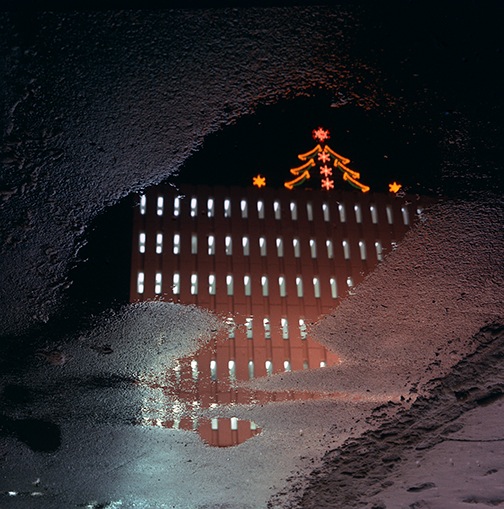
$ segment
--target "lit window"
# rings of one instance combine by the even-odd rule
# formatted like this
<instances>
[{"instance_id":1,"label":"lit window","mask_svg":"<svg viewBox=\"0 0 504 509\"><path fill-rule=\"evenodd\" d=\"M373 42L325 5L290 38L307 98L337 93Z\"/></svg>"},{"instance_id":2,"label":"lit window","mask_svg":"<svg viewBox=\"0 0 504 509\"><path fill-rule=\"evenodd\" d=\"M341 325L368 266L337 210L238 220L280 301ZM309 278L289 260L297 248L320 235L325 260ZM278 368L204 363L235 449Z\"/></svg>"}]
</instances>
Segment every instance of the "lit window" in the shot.
<instances>
[{"instance_id":1,"label":"lit window","mask_svg":"<svg viewBox=\"0 0 504 509\"><path fill-rule=\"evenodd\" d=\"M229 199L225 199L224 202L224 217L227 218L231 217L231 203Z\"/></svg>"},{"instance_id":2,"label":"lit window","mask_svg":"<svg viewBox=\"0 0 504 509\"><path fill-rule=\"evenodd\" d=\"M244 236L242 239L243 253L244 256L249 256L250 252L249 240L248 237Z\"/></svg>"},{"instance_id":3,"label":"lit window","mask_svg":"<svg viewBox=\"0 0 504 509\"><path fill-rule=\"evenodd\" d=\"M250 380L254 379L254 362L253 360L249 360L248 365L248 372L249 378Z\"/></svg>"},{"instance_id":4,"label":"lit window","mask_svg":"<svg viewBox=\"0 0 504 509\"><path fill-rule=\"evenodd\" d=\"M197 295L198 293L198 275L193 273L191 276L191 295Z\"/></svg>"},{"instance_id":5,"label":"lit window","mask_svg":"<svg viewBox=\"0 0 504 509\"><path fill-rule=\"evenodd\" d=\"M213 235L209 235L208 238L208 255L214 255L215 253L215 238Z\"/></svg>"},{"instance_id":6,"label":"lit window","mask_svg":"<svg viewBox=\"0 0 504 509\"><path fill-rule=\"evenodd\" d=\"M211 380L216 381L217 379L217 364L216 360L211 360L210 363L210 368ZM217 419L213 419L212 420L212 429L218 429L217 428L217 424L214 428L213 421L215 420L217 423Z\"/></svg>"},{"instance_id":7,"label":"lit window","mask_svg":"<svg viewBox=\"0 0 504 509\"><path fill-rule=\"evenodd\" d=\"M342 245L343 245L344 257L346 260L350 259L350 248L349 243L347 240L343 240Z\"/></svg>"},{"instance_id":8,"label":"lit window","mask_svg":"<svg viewBox=\"0 0 504 509\"><path fill-rule=\"evenodd\" d=\"M338 207L339 214L340 218L340 222L344 223L345 221L346 223L346 213L345 208L343 204L339 204Z\"/></svg>"},{"instance_id":9,"label":"lit window","mask_svg":"<svg viewBox=\"0 0 504 509\"><path fill-rule=\"evenodd\" d=\"M215 210L214 209L214 199L212 198L208 198L207 203L207 216L210 217L214 217Z\"/></svg>"},{"instance_id":10,"label":"lit window","mask_svg":"<svg viewBox=\"0 0 504 509\"><path fill-rule=\"evenodd\" d=\"M270 322L268 318L264 318L263 320L263 324L264 328L265 339L271 339L271 333Z\"/></svg>"},{"instance_id":11,"label":"lit window","mask_svg":"<svg viewBox=\"0 0 504 509\"><path fill-rule=\"evenodd\" d=\"M234 381L236 378L236 364L234 360L229 360L228 363L229 376L230 380ZM233 418L232 420L232 425L233 423Z\"/></svg>"},{"instance_id":12,"label":"lit window","mask_svg":"<svg viewBox=\"0 0 504 509\"><path fill-rule=\"evenodd\" d=\"M304 360L306 361L303 361L303 369L305 370L309 369L309 365L308 361Z\"/></svg>"},{"instance_id":13,"label":"lit window","mask_svg":"<svg viewBox=\"0 0 504 509\"><path fill-rule=\"evenodd\" d=\"M325 222L329 222L330 220L330 213L329 206L327 203L323 203L322 207L324 220Z\"/></svg>"},{"instance_id":14,"label":"lit window","mask_svg":"<svg viewBox=\"0 0 504 509\"><path fill-rule=\"evenodd\" d=\"M297 296L301 298L303 297L303 287L302 278L299 276L297 277L296 278Z\"/></svg>"},{"instance_id":15,"label":"lit window","mask_svg":"<svg viewBox=\"0 0 504 509\"><path fill-rule=\"evenodd\" d=\"M304 340L307 338L307 328L304 319L299 319L299 323L300 337L303 341Z\"/></svg>"},{"instance_id":16,"label":"lit window","mask_svg":"<svg viewBox=\"0 0 504 509\"><path fill-rule=\"evenodd\" d=\"M392 207L389 205L386 206L387 220L389 224L393 224L393 214Z\"/></svg>"},{"instance_id":17,"label":"lit window","mask_svg":"<svg viewBox=\"0 0 504 509\"><path fill-rule=\"evenodd\" d=\"M291 218L293 220L297 220L297 206L296 202L290 202L290 206Z\"/></svg>"},{"instance_id":18,"label":"lit window","mask_svg":"<svg viewBox=\"0 0 504 509\"><path fill-rule=\"evenodd\" d=\"M337 294L337 283L335 278L330 278L330 282L331 296L333 299L336 299L338 295Z\"/></svg>"},{"instance_id":19,"label":"lit window","mask_svg":"<svg viewBox=\"0 0 504 509\"><path fill-rule=\"evenodd\" d=\"M404 225L409 225L409 213L407 208L406 207L402 207L401 209L403 220Z\"/></svg>"},{"instance_id":20,"label":"lit window","mask_svg":"<svg viewBox=\"0 0 504 509\"><path fill-rule=\"evenodd\" d=\"M244 282L245 296L250 296L251 294L251 280L250 276L246 275L244 277Z\"/></svg>"},{"instance_id":21,"label":"lit window","mask_svg":"<svg viewBox=\"0 0 504 509\"><path fill-rule=\"evenodd\" d=\"M161 254L162 253L163 245L163 235L162 233L158 233L156 236L156 252L157 254Z\"/></svg>"},{"instance_id":22,"label":"lit window","mask_svg":"<svg viewBox=\"0 0 504 509\"><path fill-rule=\"evenodd\" d=\"M320 298L320 283L319 278L315 277L313 278L314 294L315 298Z\"/></svg>"},{"instance_id":23,"label":"lit window","mask_svg":"<svg viewBox=\"0 0 504 509\"><path fill-rule=\"evenodd\" d=\"M139 272L137 278L137 292L140 294L144 293L144 287L145 277L144 272Z\"/></svg>"},{"instance_id":24,"label":"lit window","mask_svg":"<svg viewBox=\"0 0 504 509\"><path fill-rule=\"evenodd\" d=\"M141 215L145 215L146 213L146 197L145 195L141 195L140 198L140 213Z\"/></svg>"},{"instance_id":25,"label":"lit window","mask_svg":"<svg viewBox=\"0 0 504 509\"><path fill-rule=\"evenodd\" d=\"M252 339L253 337L253 318L251 317L247 317L245 321L246 333L247 340L248 339Z\"/></svg>"},{"instance_id":26,"label":"lit window","mask_svg":"<svg viewBox=\"0 0 504 509\"><path fill-rule=\"evenodd\" d=\"M162 216L163 215L164 203L164 198L161 196L160 195L157 199L157 214L158 216Z\"/></svg>"},{"instance_id":27,"label":"lit window","mask_svg":"<svg viewBox=\"0 0 504 509\"><path fill-rule=\"evenodd\" d=\"M231 420L231 430L235 430L234 431L238 430L238 419L235 417L231 417L230 422Z\"/></svg>"},{"instance_id":28,"label":"lit window","mask_svg":"<svg viewBox=\"0 0 504 509\"><path fill-rule=\"evenodd\" d=\"M243 199L242 199L240 203L241 212L242 218L247 218L248 216L248 208L247 201Z\"/></svg>"},{"instance_id":29,"label":"lit window","mask_svg":"<svg viewBox=\"0 0 504 509\"><path fill-rule=\"evenodd\" d=\"M281 207L279 201L274 201L273 208L274 206L274 213L275 219L280 220L281 218Z\"/></svg>"},{"instance_id":30,"label":"lit window","mask_svg":"<svg viewBox=\"0 0 504 509\"><path fill-rule=\"evenodd\" d=\"M232 255L232 240L231 236L226 236L225 239L225 251L226 255Z\"/></svg>"},{"instance_id":31,"label":"lit window","mask_svg":"<svg viewBox=\"0 0 504 509\"><path fill-rule=\"evenodd\" d=\"M198 239L197 234L192 234L191 237L191 254L197 254Z\"/></svg>"},{"instance_id":32,"label":"lit window","mask_svg":"<svg viewBox=\"0 0 504 509\"><path fill-rule=\"evenodd\" d=\"M211 418L211 429L214 430L214 431L219 429L218 422L218 418ZM216 374L214 379L212 376L212 380L216 380Z\"/></svg>"},{"instance_id":33,"label":"lit window","mask_svg":"<svg viewBox=\"0 0 504 509\"><path fill-rule=\"evenodd\" d=\"M262 276L261 279L262 291L262 295L265 297L267 297L269 293L268 286L268 280L267 276Z\"/></svg>"},{"instance_id":34,"label":"lit window","mask_svg":"<svg viewBox=\"0 0 504 509\"><path fill-rule=\"evenodd\" d=\"M319 363L320 368L323 368L327 366L326 362L324 361L320 361L320 365Z\"/></svg>"},{"instance_id":35,"label":"lit window","mask_svg":"<svg viewBox=\"0 0 504 509\"><path fill-rule=\"evenodd\" d=\"M309 202L306 204L307 210L307 217L309 221L313 221L313 207L311 202Z\"/></svg>"},{"instance_id":36,"label":"lit window","mask_svg":"<svg viewBox=\"0 0 504 509\"><path fill-rule=\"evenodd\" d=\"M180 235L178 234L174 234L173 241L173 254L180 254Z\"/></svg>"},{"instance_id":37,"label":"lit window","mask_svg":"<svg viewBox=\"0 0 504 509\"><path fill-rule=\"evenodd\" d=\"M376 253L378 261L382 261L383 258L382 245L380 241L376 241L375 244Z\"/></svg>"},{"instance_id":38,"label":"lit window","mask_svg":"<svg viewBox=\"0 0 504 509\"><path fill-rule=\"evenodd\" d=\"M140 233L139 236L139 252L141 253L145 253L146 243L146 234L144 233Z\"/></svg>"},{"instance_id":39,"label":"lit window","mask_svg":"<svg viewBox=\"0 0 504 509\"><path fill-rule=\"evenodd\" d=\"M190 213L191 217L196 217L197 215L197 198L193 197L191 200L190 205Z\"/></svg>"},{"instance_id":40,"label":"lit window","mask_svg":"<svg viewBox=\"0 0 504 509\"><path fill-rule=\"evenodd\" d=\"M208 279L209 283L209 294L211 295L215 295L216 293L216 277L214 274L210 274Z\"/></svg>"},{"instance_id":41,"label":"lit window","mask_svg":"<svg viewBox=\"0 0 504 509\"><path fill-rule=\"evenodd\" d=\"M233 276L231 275L227 275L226 278L227 294L228 296L232 296L234 292L233 285Z\"/></svg>"},{"instance_id":42,"label":"lit window","mask_svg":"<svg viewBox=\"0 0 504 509\"><path fill-rule=\"evenodd\" d=\"M357 223L362 223L362 214L361 207L359 204L355 204L357 205L354 205L354 209Z\"/></svg>"},{"instance_id":43,"label":"lit window","mask_svg":"<svg viewBox=\"0 0 504 509\"><path fill-rule=\"evenodd\" d=\"M261 200L260 199L257 203L258 218L260 219L264 219L264 202Z\"/></svg>"},{"instance_id":44,"label":"lit window","mask_svg":"<svg viewBox=\"0 0 504 509\"><path fill-rule=\"evenodd\" d=\"M418 207L416 211L416 213L419 217L420 216L423 214L423 209L422 207Z\"/></svg>"},{"instance_id":45,"label":"lit window","mask_svg":"<svg viewBox=\"0 0 504 509\"><path fill-rule=\"evenodd\" d=\"M347 284L349 288L352 288L354 285L353 278L349 276L347 278Z\"/></svg>"},{"instance_id":46,"label":"lit window","mask_svg":"<svg viewBox=\"0 0 504 509\"><path fill-rule=\"evenodd\" d=\"M282 297L286 297L286 280L284 276L280 276L279 278L279 282L280 296Z\"/></svg>"},{"instance_id":47,"label":"lit window","mask_svg":"<svg viewBox=\"0 0 504 509\"><path fill-rule=\"evenodd\" d=\"M278 238L276 239L277 255L279 257L283 257L284 255L283 246L283 242L282 238Z\"/></svg>"},{"instance_id":48,"label":"lit window","mask_svg":"<svg viewBox=\"0 0 504 509\"><path fill-rule=\"evenodd\" d=\"M316 258L317 257L316 242L314 239L310 239L310 246L311 256L312 258Z\"/></svg>"},{"instance_id":49,"label":"lit window","mask_svg":"<svg viewBox=\"0 0 504 509\"><path fill-rule=\"evenodd\" d=\"M191 362L191 365L192 377L194 381L197 381L199 376L198 364L197 360L193 359Z\"/></svg>"},{"instance_id":50,"label":"lit window","mask_svg":"<svg viewBox=\"0 0 504 509\"><path fill-rule=\"evenodd\" d=\"M179 216L180 214L180 197L175 197L174 200L174 211L173 215L175 216Z\"/></svg>"},{"instance_id":51,"label":"lit window","mask_svg":"<svg viewBox=\"0 0 504 509\"><path fill-rule=\"evenodd\" d=\"M288 322L287 318L281 318L282 337L284 339L289 339Z\"/></svg>"},{"instance_id":52,"label":"lit window","mask_svg":"<svg viewBox=\"0 0 504 509\"><path fill-rule=\"evenodd\" d=\"M162 286L162 274L159 272L158 271L155 275L155 293L157 294L161 294Z\"/></svg>"},{"instance_id":53,"label":"lit window","mask_svg":"<svg viewBox=\"0 0 504 509\"><path fill-rule=\"evenodd\" d=\"M236 325L234 320L233 317L228 317L226 320L226 324L228 328L228 337L231 339L235 338L235 333Z\"/></svg>"},{"instance_id":54,"label":"lit window","mask_svg":"<svg viewBox=\"0 0 504 509\"><path fill-rule=\"evenodd\" d=\"M365 243L362 239L360 242L359 240L359 248L360 252L361 260L366 260L366 248Z\"/></svg>"},{"instance_id":55,"label":"lit window","mask_svg":"<svg viewBox=\"0 0 504 509\"><path fill-rule=\"evenodd\" d=\"M378 223L378 220L377 209L375 205L371 205L370 208L371 216L373 225Z\"/></svg>"},{"instance_id":56,"label":"lit window","mask_svg":"<svg viewBox=\"0 0 504 509\"><path fill-rule=\"evenodd\" d=\"M294 238L293 240L294 256L297 258L301 257L300 256L300 242L298 238Z\"/></svg>"},{"instance_id":57,"label":"lit window","mask_svg":"<svg viewBox=\"0 0 504 509\"><path fill-rule=\"evenodd\" d=\"M260 237L259 240L260 252L261 256L266 256L266 241L265 237Z\"/></svg>"},{"instance_id":58,"label":"lit window","mask_svg":"<svg viewBox=\"0 0 504 509\"><path fill-rule=\"evenodd\" d=\"M174 295L175 294L180 294L180 277L179 273L174 273L173 278L173 284L172 286Z\"/></svg>"},{"instance_id":59,"label":"lit window","mask_svg":"<svg viewBox=\"0 0 504 509\"><path fill-rule=\"evenodd\" d=\"M284 360L284 371L289 372L291 371L291 366L290 361L286 360L285 362Z\"/></svg>"},{"instance_id":60,"label":"lit window","mask_svg":"<svg viewBox=\"0 0 504 509\"><path fill-rule=\"evenodd\" d=\"M326 240L327 254L327 255L329 259L333 259L334 257L334 253L333 244L332 240Z\"/></svg>"},{"instance_id":61,"label":"lit window","mask_svg":"<svg viewBox=\"0 0 504 509\"><path fill-rule=\"evenodd\" d=\"M268 359L265 363L265 367L266 369L267 375L272 375L273 371L273 365L271 361L269 360Z\"/></svg>"}]
</instances>

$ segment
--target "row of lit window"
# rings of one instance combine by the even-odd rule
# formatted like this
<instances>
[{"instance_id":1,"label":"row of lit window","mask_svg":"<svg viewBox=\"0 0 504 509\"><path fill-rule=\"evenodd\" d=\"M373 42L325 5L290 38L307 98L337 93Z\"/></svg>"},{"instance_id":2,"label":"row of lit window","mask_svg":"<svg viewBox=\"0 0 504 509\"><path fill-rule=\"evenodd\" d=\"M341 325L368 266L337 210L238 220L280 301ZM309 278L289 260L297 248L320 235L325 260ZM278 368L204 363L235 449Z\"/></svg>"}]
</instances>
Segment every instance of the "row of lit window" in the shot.
<instances>
[{"instance_id":1,"label":"row of lit window","mask_svg":"<svg viewBox=\"0 0 504 509\"><path fill-rule=\"evenodd\" d=\"M215 274L209 274L207 281L208 295L217 295L217 278ZM181 279L180 274L176 272L173 276L170 286L174 295L179 295L181 291ZM228 274L225 281L226 293L229 297L235 295L235 279L233 275ZM198 274L193 273L190 278L190 291L191 295L197 295L200 291ZM263 297L269 297L270 293L270 278L264 274L261 278L261 292ZM251 296L252 292L252 279L250 275L244 275L243 280L244 296ZM313 277L311 283L315 299L321 297L321 285L319 277ZM279 276L277 280L280 297L287 297L286 279L285 276ZM297 296L301 298L305 296L305 290L302 277L298 275L295 280ZM137 278L137 292L143 295L145 288L145 272L139 272ZM155 277L155 294L162 294L162 272L156 272ZM333 276L329 281L331 296L335 300L338 296L338 291L336 279ZM352 277L347 277L347 285L350 289L354 284Z\"/></svg>"},{"instance_id":2,"label":"row of lit window","mask_svg":"<svg viewBox=\"0 0 504 509\"><path fill-rule=\"evenodd\" d=\"M215 216L215 202L213 198L207 198L206 210L201 211L210 218ZM294 201L289 202L289 210L288 214L293 221L298 220L298 204ZM249 218L249 205L247 200L241 198L240 205L241 217L245 219ZM165 201L163 196L158 196L156 203L156 214L161 217L164 213ZM195 218L198 214L198 198L192 197L190 201L190 216ZM265 218L265 204L263 200L256 201L257 216L260 220ZM278 220L282 219L282 211L280 202L276 199L273 203L273 210L274 218ZM355 204L353 207L356 223L362 223L363 219L361 204ZM178 217L181 212L181 197L175 197L173 204L173 216ZM340 222L346 222L347 218L347 212L344 204L338 203L338 214ZM223 217L227 218L231 218L231 199L224 199ZM327 222L331 220L330 208L328 203L322 203L323 220ZM309 221L314 221L314 210L312 202L306 202L306 214ZM370 209L371 219L373 224L378 224L378 211L376 205L371 204ZM403 224L410 225L409 213L407 207L402 207L401 209ZM147 202L146 195L140 196L140 212L143 216L146 212ZM393 225L393 210L391 205L387 205L386 210L387 222ZM420 213L420 209L416 212Z\"/></svg>"},{"instance_id":3,"label":"row of lit window","mask_svg":"<svg viewBox=\"0 0 504 509\"><path fill-rule=\"evenodd\" d=\"M216 240L214 235L208 235L206 248L208 255L215 255L216 249ZM173 245L172 250L173 254L177 255L181 254L181 235L176 232L173 236ZM233 256L233 239L230 235L224 236L224 251L226 255ZM275 250L278 257L284 257L284 242L282 238L278 236L275 243ZM267 256L267 242L265 236L260 236L258 240L260 255ZM244 256L250 256L250 242L248 236L242 236L242 251ZM300 258L301 254L301 243L298 237L292 240L294 257ZM334 244L332 240L326 240L325 245L328 259L334 259ZM146 253L146 234L142 232L139 235L139 253ZM195 234L191 234L191 254L198 254L198 236ZM364 240L360 240L358 244L360 257L363 261L367 259L366 245ZM156 236L156 253L161 254L163 251L163 234L159 233ZM317 258L317 246L316 239L310 239L309 242L310 253L312 258ZM350 259L350 245L346 239L341 242L343 253L345 259ZM382 261L382 243L376 240L375 245L376 255L378 260Z\"/></svg>"}]
</instances>

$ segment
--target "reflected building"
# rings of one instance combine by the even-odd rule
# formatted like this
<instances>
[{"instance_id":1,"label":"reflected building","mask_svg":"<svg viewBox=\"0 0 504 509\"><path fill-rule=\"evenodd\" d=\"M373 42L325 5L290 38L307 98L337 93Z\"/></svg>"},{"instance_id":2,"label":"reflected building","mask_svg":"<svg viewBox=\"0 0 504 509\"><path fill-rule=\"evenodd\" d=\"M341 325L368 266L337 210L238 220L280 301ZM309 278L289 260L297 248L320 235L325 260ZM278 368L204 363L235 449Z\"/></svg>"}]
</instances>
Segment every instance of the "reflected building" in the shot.
<instances>
[{"instance_id":1,"label":"reflected building","mask_svg":"<svg viewBox=\"0 0 504 509\"><path fill-rule=\"evenodd\" d=\"M179 191L169 185L150 188L138 198L134 216L130 298L132 302L157 299L201 306L225 317L228 327L226 341L215 340L190 358L180 360L174 372L166 375L167 399L178 401L179 415L161 422L164 427L198 428L197 423L186 422L189 410L183 406L197 401L202 409L232 403L248 403L253 399L293 399L293 394L262 395L233 386L236 382L283 372L322 367L338 363L338 356L310 338L310 325L329 312L363 279L402 238L417 214L421 213L416 202L391 195L343 191L280 190L232 187L182 186ZM258 433L255 424L251 422L247 433L230 418L228 423L215 419L198 430L205 441L213 445L231 445L239 442L238 437Z\"/></svg>"}]
</instances>

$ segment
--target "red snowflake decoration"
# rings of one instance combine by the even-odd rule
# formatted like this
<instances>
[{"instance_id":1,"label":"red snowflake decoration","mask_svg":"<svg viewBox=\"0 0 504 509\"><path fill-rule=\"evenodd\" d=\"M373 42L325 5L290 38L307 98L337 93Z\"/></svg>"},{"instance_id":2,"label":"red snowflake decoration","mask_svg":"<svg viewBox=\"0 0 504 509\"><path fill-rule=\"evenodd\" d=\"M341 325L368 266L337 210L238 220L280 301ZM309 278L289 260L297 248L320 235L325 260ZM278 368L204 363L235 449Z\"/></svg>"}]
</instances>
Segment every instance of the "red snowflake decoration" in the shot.
<instances>
[{"instance_id":1,"label":"red snowflake decoration","mask_svg":"<svg viewBox=\"0 0 504 509\"><path fill-rule=\"evenodd\" d=\"M318 160L324 163L325 163L329 162L330 158L330 155L326 152L325 151L318 154Z\"/></svg>"},{"instance_id":2,"label":"red snowflake decoration","mask_svg":"<svg viewBox=\"0 0 504 509\"><path fill-rule=\"evenodd\" d=\"M321 180L321 187L327 190L334 189L334 180L332 180L328 178Z\"/></svg>"},{"instance_id":3,"label":"red snowflake decoration","mask_svg":"<svg viewBox=\"0 0 504 509\"><path fill-rule=\"evenodd\" d=\"M314 139L320 141L318 142L323 142L329 139L330 138L329 131L330 130L325 130L321 127L312 131L312 135Z\"/></svg>"},{"instance_id":4,"label":"red snowflake decoration","mask_svg":"<svg viewBox=\"0 0 504 509\"><path fill-rule=\"evenodd\" d=\"M327 177L332 176L332 168L331 168L326 165L320 167L320 174L327 178Z\"/></svg>"}]
</instances>

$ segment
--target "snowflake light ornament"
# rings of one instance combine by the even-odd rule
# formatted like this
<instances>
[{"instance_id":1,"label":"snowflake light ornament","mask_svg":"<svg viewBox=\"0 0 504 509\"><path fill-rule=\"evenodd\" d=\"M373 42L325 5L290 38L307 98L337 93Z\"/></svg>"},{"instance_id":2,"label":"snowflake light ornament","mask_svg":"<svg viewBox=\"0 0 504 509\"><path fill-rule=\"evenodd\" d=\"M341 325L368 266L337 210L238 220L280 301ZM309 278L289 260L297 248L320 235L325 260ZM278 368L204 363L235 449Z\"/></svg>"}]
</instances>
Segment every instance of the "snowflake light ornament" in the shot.
<instances>
[{"instance_id":1,"label":"snowflake light ornament","mask_svg":"<svg viewBox=\"0 0 504 509\"><path fill-rule=\"evenodd\" d=\"M317 127L319 128L312 131L312 135L314 139L320 141L318 142L323 142L329 139L330 137L329 130L326 130L321 127Z\"/></svg>"},{"instance_id":2,"label":"snowflake light ornament","mask_svg":"<svg viewBox=\"0 0 504 509\"><path fill-rule=\"evenodd\" d=\"M334 181L328 178L321 180L321 186L322 188L327 190L334 189Z\"/></svg>"},{"instance_id":3,"label":"snowflake light ornament","mask_svg":"<svg viewBox=\"0 0 504 509\"><path fill-rule=\"evenodd\" d=\"M332 176L332 168L331 168L326 165L320 167L320 174L327 178L327 177Z\"/></svg>"},{"instance_id":4,"label":"snowflake light ornament","mask_svg":"<svg viewBox=\"0 0 504 509\"><path fill-rule=\"evenodd\" d=\"M330 156L324 149L324 151L319 153L318 156L318 160L322 162L322 163L326 163L330 161Z\"/></svg>"}]
</instances>

